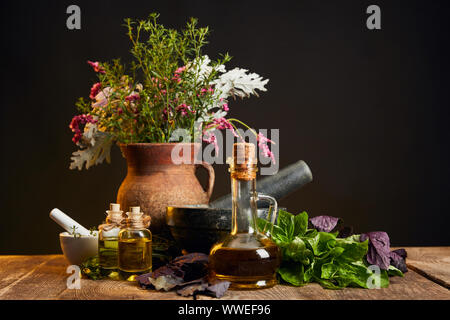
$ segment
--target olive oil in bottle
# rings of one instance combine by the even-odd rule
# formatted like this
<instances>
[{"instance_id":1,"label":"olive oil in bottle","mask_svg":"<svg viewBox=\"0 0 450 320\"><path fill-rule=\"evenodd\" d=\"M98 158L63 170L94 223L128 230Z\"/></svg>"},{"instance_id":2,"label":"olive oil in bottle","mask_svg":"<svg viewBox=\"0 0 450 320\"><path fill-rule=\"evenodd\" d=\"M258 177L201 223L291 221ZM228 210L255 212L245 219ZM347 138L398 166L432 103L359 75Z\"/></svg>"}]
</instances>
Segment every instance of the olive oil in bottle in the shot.
<instances>
[{"instance_id":1,"label":"olive oil in bottle","mask_svg":"<svg viewBox=\"0 0 450 320\"><path fill-rule=\"evenodd\" d=\"M231 288L238 289L250 289L271 287L277 283L276 276L276 271L280 264L280 254L279 249L271 240L261 237L259 243L254 243L251 247L247 248L241 244L247 242L248 238L239 236L233 239L240 244L238 248L232 246L233 241L218 244L212 248L210 262L211 267L214 271L214 275L217 279L230 281L232 283Z\"/></svg>"},{"instance_id":2,"label":"olive oil in bottle","mask_svg":"<svg viewBox=\"0 0 450 320\"><path fill-rule=\"evenodd\" d=\"M257 165L255 145L247 143L235 143L233 149L233 157L230 162L230 168L232 188L232 224L231 233L222 241L214 245L211 250L209 259L211 276L221 280L231 281L230 289L248 289L267 288L277 284L276 271L281 262L281 253L279 248L266 236L258 231L256 226L257 208L256 201L265 199L273 204L273 212L272 221L274 221L277 211L277 204L275 199L269 196L256 193L256 177Z\"/></svg>"},{"instance_id":3,"label":"olive oil in bottle","mask_svg":"<svg viewBox=\"0 0 450 320\"><path fill-rule=\"evenodd\" d=\"M120 210L120 205L115 203L110 203L110 210L107 210L107 217L105 223L99 226L98 249L99 263L101 274L105 276L116 277L118 270L118 236L124 219L122 213L124 212Z\"/></svg>"},{"instance_id":4,"label":"olive oil in bottle","mask_svg":"<svg viewBox=\"0 0 450 320\"><path fill-rule=\"evenodd\" d=\"M152 233L147 229L146 220L139 207L131 207L129 212L127 212L127 228L123 229L119 232L119 241L118 245L119 255L119 267L121 278L128 280L133 281L136 275L150 272L152 268Z\"/></svg>"}]
</instances>

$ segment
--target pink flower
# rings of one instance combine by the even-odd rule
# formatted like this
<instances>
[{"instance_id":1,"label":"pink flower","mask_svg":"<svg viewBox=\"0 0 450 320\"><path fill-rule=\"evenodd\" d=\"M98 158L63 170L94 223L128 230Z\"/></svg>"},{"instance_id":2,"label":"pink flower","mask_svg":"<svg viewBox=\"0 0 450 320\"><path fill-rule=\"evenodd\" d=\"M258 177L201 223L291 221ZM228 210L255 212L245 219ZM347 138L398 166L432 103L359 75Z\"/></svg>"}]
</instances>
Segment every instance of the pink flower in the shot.
<instances>
[{"instance_id":1,"label":"pink flower","mask_svg":"<svg viewBox=\"0 0 450 320\"><path fill-rule=\"evenodd\" d=\"M239 136L234 129L234 128L230 122L226 119L222 117L223 118L215 118L212 123L206 126L203 132L203 136L202 140L208 143L213 143L216 153L220 152L219 151L219 148L215 134L211 132L213 128L215 129L222 130L227 129L231 131L235 137L240 138Z\"/></svg>"},{"instance_id":2,"label":"pink flower","mask_svg":"<svg viewBox=\"0 0 450 320\"><path fill-rule=\"evenodd\" d=\"M131 94L125 98L125 100L131 102L136 101L140 99L140 95L137 93L133 93Z\"/></svg>"},{"instance_id":3,"label":"pink flower","mask_svg":"<svg viewBox=\"0 0 450 320\"><path fill-rule=\"evenodd\" d=\"M258 146L262 152L265 157L270 157L272 161L275 165L276 162L275 161L274 155L270 150L267 144L268 143L274 143L274 142L266 137L261 133L258 133L257 139L258 143Z\"/></svg>"},{"instance_id":4,"label":"pink flower","mask_svg":"<svg viewBox=\"0 0 450 320\"><path fill-rule=\"evenodd\" d=\"M95 100L95 98L99 92L101 88L101 83L95 83L91 88L90 95L90 99Z\"/></svg>"},{"instance_id":5,"label":"pink flower","mask_svg":"<svg viewBox=\"0 0 450 320\"><path fill-rule=\"evenodd\" d=\"M78 144L81 139L83 135L83 133L80 128L80 125L83 125L87 123L97 123L97 119L96 121L91 115L87 115L83 114L82 115L78 115L73 117L69 126L70 130L75 133L72 139L72 141L76 144Z\"/></svg>"},{"instance_id":6,"label":"pink flower","mask_svg":"<svg viewBox=\"0 0 450 320\"><path fill-rule=\"evenodd\" d=\"M229 108L227 103L225 103L222 105L222 109L225 111L229 111Z\"/></svg>"},{"instance_id":7,"label":"pink flower","mask_svg":"<svg viewBox=\"0 0 450 320\"><path fill-rule=\"evenodd\" d=\"M235 132L234 128L230 122L226 119L222 117L223 118L215 118L212 123L208 125L205 127L205 131L210 128L214 127L218 129L218 130L222 130L227 129L231 131L235 137L239 137L237 133Z\"/></svg>"},{"instance_id":8,"label":"pink flower","mask_svg":"<svg viewBox=\"0 0 450 320\"><path fill-rule=\"evenodd\" d=\"M219 150L219 148L215 134L210 131L206 131L201 139L207 143L211 144L211 142L214 146L216 154L218 154Z\"/></svg>"},{"instance_id":9,"label":"pink flower","mask_svg":"<svg viewBox=\"0 0 450 320\"><path fill-rule=\"evenodd\" d=\"M180 74L186 70L186 66L181 66L183 67L179 67L175 72L175 74Z\"/></svg>"},{"instance_id":10,"label":"pink flower","mask_svg":"<svg viewBox=\"0 0 450 320\"><path fill-rule=\"evenodd\" d=\"M163 84L161 83L159 83L159 79L154 77L151 77L152 83L153 86L155 87L162 88Z\"/></svg>"},{"instance_id":11,"label":"pink flower","mask_svg":"<svg viewBox=\"0 0 450 320\"><path fill-rule=\"evenodd\" d=\"M191 106L189 106L183 103L176 107L175 109L177 112L181 111L182 116L184 116L188 115L189 112L193 114L197 113L196 112L195 110L192 110Z\"/></svg>"},{"instance_id":12,"label":"pink flower","mask_svg":"<svg viewBox=\"0 0 450 320\"><path fill-rule=\"evenodd\" d=\"M181 73L182 73L186 70L186 66L182 66L184 67L180 67L174 72L174 76L173 76L172 80L176 81L177 83L181 82Z\"/></svg>"},{"instance_id":13,"label":"pink flower","mask_svg":"<svg viewBox=\"0 0 450 320\"><path fill-rule=\"evenodd\" d=\"M97 62L87 61L88 64L93 67L94 71L100 73L104 74L105 73L104 69L100 66L99 62Z\"/></svg>"},{"instance_id":14,"label":"pink flower","mask_svg":"<svg viewBox=\"0 0 450 320\"><path fill-rule=\"evenodd\" d=\"M200 94L203 95L207 94L208 93L212 93L210 94L214 93L214 89L211 87L207 88L203 88L200 90Z\"/></svg>"},{"instance_id":15,"label":"pink flower","mask_svg":"<svg viewBox=\"0 0 450 320\"><path fill-rule=\"evenodd\" d=\"M171 108L172 107L168 107L170 108L169 110L165 107L162 112L162 117L164 120L168 120L169 116L172 117L173 115Z\"/></svg>"}]
</instances>

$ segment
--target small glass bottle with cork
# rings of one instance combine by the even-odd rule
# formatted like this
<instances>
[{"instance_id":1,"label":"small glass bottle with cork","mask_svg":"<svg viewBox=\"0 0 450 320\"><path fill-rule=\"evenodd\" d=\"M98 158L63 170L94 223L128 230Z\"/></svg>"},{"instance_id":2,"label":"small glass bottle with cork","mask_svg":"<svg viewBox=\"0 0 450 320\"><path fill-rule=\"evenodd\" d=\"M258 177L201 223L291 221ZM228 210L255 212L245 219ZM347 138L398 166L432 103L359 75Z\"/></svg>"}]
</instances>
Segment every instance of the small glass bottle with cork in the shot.
<instances>
[{"instance_id":1,"label":"small glass bottle with cork","mask_svg":"<svg viewBox=\"0 0 450 320\"><path fill-rule=\"evenodd\" d=\"M247 289L268 288L277 283L276 276L276 271L281 262L281 252L277 245L258 230L256 222L257 216L257 200L271 201L273 209L272 218L273 223L277 213L277 203L274 197L256 193L256 177L257 167L256 148L254 144L246 143L235 143L233 147L233 157L228 161L230 165L232 200L232 224L231 233L226 236L224 240L214 245L210 252L210 266L211 276L219 280L231 281L230 289Z\"/></svg>"},{"instance_id":2,"label":"small glass bottle with cork","mask_svg":"<svg viewBox=\"0 0 450 320\"><path fill-rule=\"evenodd\" d=\"M102 275L114 278L118 275L118 238L120 230L123 226L124 219L122 210L120 210L120 204L112 203L110 205L110 210L106 211L107 215L105 223L99 226L98 247L99 264L101 273Z\"/></svg>"},{"instance_id":3,"label":"small glass bottle with cork","mask_svg":"<svg viewBox=\"0 0 450 320\"><path fill-rule=\"evenodd\" d=\"M118 245L119 253L119 270L121 278L131 281L135 280L135 276L145 273L150 272L152 268L152 234L147 228L150 223L150 217L141 212L139 205L134 207L130 207L130 211L126 213L128 217L126 220L128 226L119 232L119 241Z\"/></svg>"}]
</instances>

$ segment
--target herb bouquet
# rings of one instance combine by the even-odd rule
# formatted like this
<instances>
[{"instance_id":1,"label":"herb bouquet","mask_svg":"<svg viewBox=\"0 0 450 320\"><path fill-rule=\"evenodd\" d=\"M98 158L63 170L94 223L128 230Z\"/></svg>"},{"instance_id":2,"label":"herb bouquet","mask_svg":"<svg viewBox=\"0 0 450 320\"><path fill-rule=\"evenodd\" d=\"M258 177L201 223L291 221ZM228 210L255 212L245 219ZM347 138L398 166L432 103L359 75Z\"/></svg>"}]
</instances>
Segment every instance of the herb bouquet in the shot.
<instances>
[{"instance_id":1,"label":"herb bouquet","mask_svg":"<svg viewBox=\"0 0 450 320\"><path fill-rule=\"evenodd\" d=\"M81 149L73 153L70 169L80 169L110 160L110 149L113 143L127 144L134 143L162 143L177 142L178 138L174 134L175 129L184 129L187 133L187 138L193 141L201 139L206 142L213 144L217 152L219 148L214 129L230 129L237 138L236 124L247 126L239 120L226 117L229 110L228 99L232 97L244 98L257 94L256 90L266 91L267 80L255 73L250 73L245 69L237 68L227 71L224 65L232 59L228 54L222 55L220 59L214 61L202 53L202 49L207 43L208 27L201 28L197 27L197 20L192 17L183 30L179 31L168 29L157 23L158 14L152 13L147 20L134 21L126 18L127 33L132 45L131 50L133 60L128 70L119 59L104 63L88 61L98 76L99 81L93 85L90 91L89 99L80 98L76 105L81 114L74 117L69 125L74 134L72 141ZM258 134L257 139L263 154L273 158L267 143L271 141Z\"/></svg>"},{"instance_id":2,"label":"herb bouquet","mask_svg":"<svg viewBox=\"0 0 450 320\"><path fill-rule=\"evenodd\" d=\"M151 230L158 233L165 225L166 206L171 205L185 205L208 204L214 183L214 171L209 163L194 161L203 141L213 146L217 156L219 149L217 130L230 130L237 139L243 139L236 125L242 125L253 133L264 156L274 159L268 144L273 142L237 119L227 118L229 98L243 98L258 94L256 90L265 91L268 80L245 69L237 68L227 71L224 65L232 59L227 53L215 61L202 54L202 49L207 43L208 27L197 27L197 19L191 18L182 31L167 28L157 22L158 14L152 13L147 20L126 20L127 34L131 42L132 62L127 67L118 59L108 62L88 62L98 76L98 81L91 87L89 99L80 98L76 104L81 114L75 116L69 125L74 134L73 141L80 149L72 154L70 168L80 170L110 160L110 149L115 142L119 145L128 165L128 174L119 189L117 200L125 211L130 206L140 205L144 212L152 216ZM187 151L182 154L184 166L178 166L173 163L172 152L178 142L187 143ZM200 165L208 171L209 181L205 191L195 176L195 170ZM190 159L184 159L185 153L189 153Z\"/></svg>"}]
</instances>

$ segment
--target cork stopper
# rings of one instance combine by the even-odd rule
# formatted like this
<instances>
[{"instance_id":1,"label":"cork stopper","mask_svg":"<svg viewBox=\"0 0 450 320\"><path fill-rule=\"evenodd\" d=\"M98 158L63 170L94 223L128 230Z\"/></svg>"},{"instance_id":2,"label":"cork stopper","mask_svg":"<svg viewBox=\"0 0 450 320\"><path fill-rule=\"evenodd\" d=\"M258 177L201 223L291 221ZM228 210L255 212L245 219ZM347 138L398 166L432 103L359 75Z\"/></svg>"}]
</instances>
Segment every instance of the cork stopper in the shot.
<instances>
[{"instance_id":1,"label":"cork stopper","mask_svg":"<svg viewBox=\"0 0 450 320\"><path fill-rule=\"evenodd\" d=\"M134 207L130 207L130 213L134 214L137 213L142 214L142 213L139 206L132 206Z\"/></svg>"},{"instance_id":2,"label":"cork stopper","mask_svg":"<svg viewBox=\"0 0 450 320\"><path fill-rule=\"evenodd\" d=\"M235 143L233 146L233 158L235 166L242 165L246 165L244 166L255 164L257 163L256 152L256 148L254 144L248 143Z\"/></svg>"},{"instance_id":3,"label":"cork stopper","mask_svg":"<svg viewBox=\"0 0 450 320\"><path fill-rule=\"evenodd\" d=\"M236 179L243 180L251 180L256 178L257 167L257 163L256 146L251 143L235 143L233 146L233 156L230 162L230 172L232 177Z\"/></svg>"},{"instance_id":4,"label":"cork stopper","mask_svg":"<svg viewBox=\"0 0 450 320\"><path fill-rule=\"evenodd\" d=\"M127 218L128 225L135 228L139 228L148 227L150 223L150 217L145 215L144 214L141 210L139 206L133 206L135 207L130 207L130 211L128 213L127 211L128 220Z\"/></svg>"},{"instance_id":5,"label":"cork stopper","mask_svg":"<svg viewBox=\"0 0 450 320\"><path fill-rule=\"evenodd\" d=\"M130 211L128 212L127 213L128 218L132 221L134 220L138 220L142 218L143 212L141 212L141 210L139 206L133 206L135 207L130 207Z\"/></svg>"},{"instance_id":6,"label":"cork stopper","mask_svg":"<svg viewBox=\"0 0 450 320\"><path fill-rule=\"evenodd\" d=\"M123 219L123 212L124 211L120 210L120 204L114 203L110 203L110 210L105 211L108 215L106 219L106 222L109 223L113 223L120 224Z\"/></svg>"},{"instance_id":7,"label":"cork stopper","mask_svg":"<svg viewBox=\"0 0 450 320\"><path fill-rule=\"evenodd\" d=\"M114 203L110 203L110 210L108 211L112 211L115 212L120 211L120 204Z\"/></svg>"}]
</instances>

